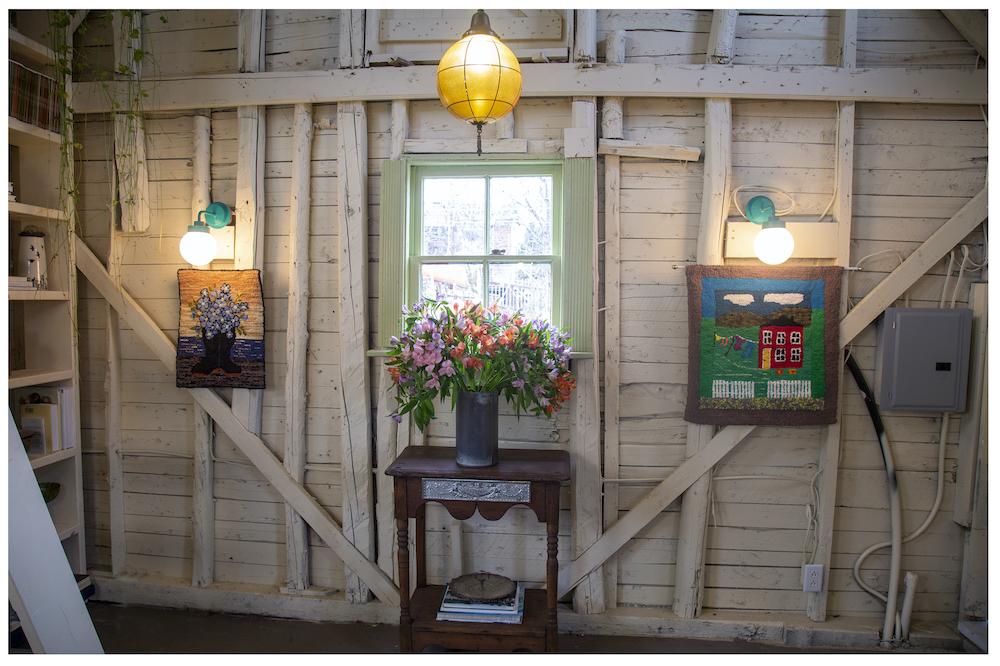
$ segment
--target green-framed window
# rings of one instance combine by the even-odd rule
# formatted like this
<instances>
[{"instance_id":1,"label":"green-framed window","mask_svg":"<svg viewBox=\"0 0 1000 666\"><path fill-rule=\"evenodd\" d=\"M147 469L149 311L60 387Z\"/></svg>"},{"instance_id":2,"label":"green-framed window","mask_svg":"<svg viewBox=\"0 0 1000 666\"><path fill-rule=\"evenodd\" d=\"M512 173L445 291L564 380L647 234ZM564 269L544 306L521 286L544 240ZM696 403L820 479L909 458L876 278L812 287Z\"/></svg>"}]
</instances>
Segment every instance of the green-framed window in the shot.
<instances>
[{"instance_id":1,"label":"green-framed window","mask_svg":"<svg viewBox=\"0 0 1000 666\"><path fill-rule=\"evenodd\" d=\"M449 301L500 302L501 306L569 329L577 355L588 355L591 349L594 172L592 159L478 160L473 163L403 159L383 163L380 209L379 304L379 346L388 347L390 336L399 334L401 306L426 298Z\"/></svg>"}]
</instances>

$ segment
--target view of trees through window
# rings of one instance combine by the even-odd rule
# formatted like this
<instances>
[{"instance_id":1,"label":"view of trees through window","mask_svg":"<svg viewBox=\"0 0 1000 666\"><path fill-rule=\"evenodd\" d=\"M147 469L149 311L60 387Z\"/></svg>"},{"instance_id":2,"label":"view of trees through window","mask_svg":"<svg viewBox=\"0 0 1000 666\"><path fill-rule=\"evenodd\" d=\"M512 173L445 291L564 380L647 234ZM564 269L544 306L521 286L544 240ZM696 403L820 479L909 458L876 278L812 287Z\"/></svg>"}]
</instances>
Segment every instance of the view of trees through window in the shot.
<instances>
[{"instance_id":1,"label":"view of trees through window","mask_svg":"<svg viewBox=\"0 0 1000 666\"><path fill-rule=\"evenodd\" d=\"M420 292L424 298L451 301L468 299L489 305L496 301L506 310L519 310L530 318L552 319L554 234L553 176L543 175L444 177L429 177L422 180L422 214Z\"/></svg>"}]
</instances>

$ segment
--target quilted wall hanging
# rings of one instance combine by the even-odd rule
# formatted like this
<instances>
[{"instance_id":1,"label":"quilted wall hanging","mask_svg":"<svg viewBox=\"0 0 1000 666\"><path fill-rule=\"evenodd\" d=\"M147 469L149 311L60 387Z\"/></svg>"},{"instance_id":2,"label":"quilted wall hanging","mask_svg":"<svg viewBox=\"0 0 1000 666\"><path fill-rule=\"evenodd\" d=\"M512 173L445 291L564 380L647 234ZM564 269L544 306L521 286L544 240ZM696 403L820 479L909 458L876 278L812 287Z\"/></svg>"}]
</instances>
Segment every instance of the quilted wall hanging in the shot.
<instances>
[{"instance_id":1,"label":"quilted wall hanging","mask_svg":"<svg viewBox=\"0 0 1000 666\"><path fill-rule=\"evenodd\" d=\"M180 308L176 372L178 388L215 388L222 387L256 389L265 389L264 344L264 310L259 270L211 270L179 269L178 274Z\"/></svg>"},{"instance_id":2,"label":"quilted wall hanging","mask_svg":"<svg viewBox=\"0 0 1000 666\"><path fill-rule=\"evenodd\" d=\"M830 424L836 421L840 357L839 332L842 268L838 267L766 267L694 265L687 268L689 331L689 377L685 420L701 424L788 425Z\"/></svg>"}]
</instances>

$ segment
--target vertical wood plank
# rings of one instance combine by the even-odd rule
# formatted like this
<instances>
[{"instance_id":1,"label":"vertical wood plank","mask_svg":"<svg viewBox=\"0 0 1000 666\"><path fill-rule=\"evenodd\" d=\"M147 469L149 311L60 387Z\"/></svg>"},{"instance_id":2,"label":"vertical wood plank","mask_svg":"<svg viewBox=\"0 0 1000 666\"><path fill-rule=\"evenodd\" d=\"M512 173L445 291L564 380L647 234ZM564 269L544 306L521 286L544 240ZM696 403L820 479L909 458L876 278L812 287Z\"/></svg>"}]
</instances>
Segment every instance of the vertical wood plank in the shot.
<instances>
[{"instance_id":1,"label":"vertical wood plank","mask_svg":"<svg viewBox=\"0 0 1000 666\"><path fill-rule=\"evenodd\" d=\"M979 443L982 435L981 428L984 389L987 372L986 359L987 347L988 283L975 283L970 286L969 305L973 312L970 379L966 413L961 420L955 484L955 500L952 520L965 527L970 527L975 503L976 477L979 455Z\"/></svg>"},{"instance_id":2,"label":"vertical wood plank","mask_svg":"<svg viewBox=\"0 0 1000 666\"><path fill-rule=\"evenodd\" d=\"M845 393L844 378L844 363L838 348L838 401L836 422L826 427L819 455L819 513L817 524L815 563L824 564L824 579L822 591L807 593L806 614L812 621L825 621L828 602L841 443L843 403ZM838 226L838 252L837 265L844 267L850 266L850 244L852 221L855 114L855 102L844 102L838 104L838 145L836 149L835 181L836 197L832 214ZM852 16L845 11L841 36L842 42L842 65L847 67L850 60L856 56L856 44L857 18L856 13ZM845 270L842 280L840 308L842 316L846 313L848 305L848 274Z\"/></svg>"},{"instance_id":3,"label":"vertical wood plank","mask_svg":"<svg viewBox=\"0 0 1000 666\"><path fill-rule=\"evenodd\" d=\"M698 264L719 265L723 263L723 242L731 179L731 147L732 119L731 100L724 98L705 99L705 145L703 197L697 251ZM711 481L711 469L690 486L684 493L681 504L673 606L674 613L683 618L693 618L700 615L704 582L703 573ZM709 445L715 434L715 427L709 425L689 424L687 428L686 457L690 458Z\"/></svg>"},{"instance_id":4,"label":"vertical wood plank","mask_svg":"<svg viewBox=\"0 0 1000 666\"><path fill-rule=\"evenodd\" d=\"M403 157L405 149L405 142L408 138L409 126L409 118L408 116L409 104L408 100L393 100L391 104L391 137L390 160L398 160Z\"/></svg>"},{"instance_id":5,"label":"vertical wood plank","mask_svg":"<svg viewBox=\"0 0 1000 666\"><path fill-rule=\"evenodd\" d=\"M312 105L296 103L293 114L293 156L291 177L292 199L289 239L289 275L288 320L286 336L285 423L284 467L291 477L301 484L304 480L306 456L306 423L308 328L310 211L310 176L312 133ZM302 518L290 505L285 504L287 562L286 584L290 590L303 591L309 588L309 554L307 525Z\"/></svg>"},{"instance_id":6,"label":"vertical wood plank","mask_svg":"<svg viewBox=\"0 0 1000 666\"><path fill-rule=\"evenodd\" d=\"M586 187L580 182L576 191L581 199L588 198L583 219L591 221L584 238L582 226L579 239L593 248L585 273L581 274L580 288L585 289L589 306L589 315L585 325L590 334L594 358L580 359L574 362L577 379L577 388L571 400L570 440L572 497L571 510L573 525L573 558L577 557L599 539L602 533L601 492L600 390L597 362L599 352L596 334L598 283L596 251L597 243L597 206L596 171L593 159L585 159L589 166ZM605 612L603 569L598 567L580 582L573 595L574 610L581 614L601 613ZM573 102L573 125L575 129L583 129L596 135L596 98L576 98Z\"/></svg>"},{"instance_id":7,"label":"vertical wood plank","mask_svg":"<svg viewBox=\"0 0 1000 666\"><path fill-rule=\"evenodd\" d=\"M575 47L573 57L573 61L584 63L595 63L597 58L597 9L578 9L575 11L577 19L575 33Z\"/></svg>"},{"instance_id":8,"label":"vertical wood plank","mask_svg":"<svg viewBox=\"0 0 1000 666\"><path fill-rule=\"evenodd\" d=\"M731 62L734 53L735 33L739 11L734 9L714 9L708 43L709 49L706 60L706 64L727 64Z\"/></svg>"},{"instance_id":9,"label":"vertical wood plank","mask_svg":"<svg viewBox=\"0 0 1000 666\"><path fill-rule=\"evenodd\" d=\"M142 232L150 227L148 172L146 160L145 129L141 110L137 110L134 114L114 113L114 150L118 184L118 197L121 209L122 230L128 232ZM136 61L131 55L142 50L141 29L132 34L132 28L139 28L139 11L120 10L113 13L113 25L115 60L115 71L118 76L139 81L142 75L141 60Z\"/></svg>"},{"instance_id":10,"label":"vertical wood plank","mask_svg":"<svg viewBox=\"0 0 1000 666\"><path fill-rule=\"evenodd\" d=\"M391 394L392 384L386 363L387 357L379 357L378 362L378 388L376 434L376 447L375 504L378 553L377 564L386 575L398 584L398 576L395 572L395 543L393 478L386 475L385 471L398 455L397 446L397 438L400 430L405 431L405 426L400 427L390 416L394 410L395 402Z\"/></svg>"},{"instance_id":11,"label":"vertical wood plank","mask_svg":"<svg viewBox=\"0 0 1000 666\"><path fill-rule=\"evenodd\" d=\"M238 148L235 209L235 247L234 268L239 269L263 268L264 221L264 107L242 105L238 110ZM239 30L238 61L243 72L258 72L264 70L264 10L239 10ZM251 433L259 435L261 431L263 390L232 389L232 411Z\"/></svg>"},{"instance_id":12,"label":"vertical wood plank","mask_svg":"<svg viewBox=\"0 0 1000 666\"><path fill-rule=\"evenodd\" d=\"M203 587L214 583L215 539L214 465L212 458L213 430L212 421L201 405L195 401L193 405L195 438L194 447L192 503L193 540L192 584L197 587ZM209 205L211 178L210 164L211 146L211 121L207 111L193 116L192 185L192 221Z\"/></svg>"},{"instance_id":13,"label":"vertical wood plank","mask_svg":"<svg viewBox=\"0 0 1000 666\"><path fill-rule=\"evenodd\" d=\"M604 155L605 184L605 216L604 353L604 445L603 478L619 479L620 416L621 296L621 187L621 158L616 155ZM624 99L620 97L605 97L602 110L602 137L610 139L624 139L623 113ZM617 604L618 558L615 554L604 563L604 591L606 608L615 608ZM611 485L603 485L603 529L609 529L618 519L618 483ZM611 64L625 63L625 30L615 30L606 35L606 63Z\"/></svg>"},{"instance_id":14,"label":"vertical wood plank","mask_svg":"<svg viewBox=\"0 0 1000 666\"><path fill-rule=\"evenodd\" d=\"M374 541L370 395L367 350L367 271L368 267L367 206L367 124L366 105L361 102L338 103L337 111L340 272L341 397L342 501L344 536L366 557L374 560ZM348 568L346 598L355 603L366 603L370 597L368 587Z\"/></svg>"},{"instance_id":15,"label":"vertical wood plank","mask_svg":"<svg viewBox=\"0 0 1000 666\"><path fill-rule=\"evenodd\" d=\"M119 317L110 305L105 305L108 363L105 380L106 402L106 451L108 462L109 513L112 574L117 576L126 573L126 540L124 494L124 477L122 451L122 367ZM111 251L108 263L116 275L120 275L120 247L112 231Z\"/></svg>"},{"instance_id":16,"label":"vertical wood plank","mask_svg":"<svg viewBox=\"0 0 1000 666\"><path fill-rule=\"evenodd\" d=\"M365 50L365 33L366 29L365 10L357 9L341 9L340 18L339 67L343 69L350 68L359 68L363 66Z\"/></svg>"}]
</instances>

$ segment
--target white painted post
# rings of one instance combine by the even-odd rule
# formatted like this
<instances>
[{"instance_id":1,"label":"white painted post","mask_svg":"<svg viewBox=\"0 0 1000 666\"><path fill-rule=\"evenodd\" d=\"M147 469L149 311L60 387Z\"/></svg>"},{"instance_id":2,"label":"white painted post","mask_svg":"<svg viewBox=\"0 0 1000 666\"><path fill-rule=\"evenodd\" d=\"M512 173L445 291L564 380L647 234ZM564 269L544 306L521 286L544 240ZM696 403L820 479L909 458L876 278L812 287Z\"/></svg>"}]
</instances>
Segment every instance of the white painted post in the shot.
<instances>
[{"instance_id":1,"label":"white painted post","mask_svg":"<svg viewBox=\"0 0 1000 666\"><path fill-rule=\"evenodd\" d=\"M619 479L620 415L619 411L620 401L621 275L620 257L621 213L620 196L621 158L617 155L605 155L605 261L604 336L605 341L604 372L605 403L604 410L604 455L603 478ZM605 97L603 102L602 123L602 138L607 139L624 139L623 114L624 99L620 97ZM618 559L615 554L604 563L604 595L606 608L616 608L617 598ZM604 484L603 489L603 528L608 529L618 520L619 488L617 484ZM617 30L606 34L606 64L621 64L625 62L625 30Z\"/></svg>"},{"instance_id":2,"label":"white painted post","mask_svg":"<svg viewBox=\"0 0 1000 666\"><path fill-rule=\"evenodd\" d=\"M844 391L844 365L840 347L838 349L838 398L836 423L826 426L818 460L820 475L818 484L820 496L815 564L823 564L824 581L821 592L808 592L806 602L806 615L813 621L825 621L829 594L837 487L842 433L842 420ZM832 215L838 226L838 266L850 267L850 246L852 219L855 115L855 102L839 103L837 116L839 144L835 147L836 199ZM840 33L841 45L841 67L851 69L855 67L857 48L857 10L843 10ZM848 274L845 270L842 278L841 303L841 315L846 314L848 303Z\"/></svg>"},{"instance_id":3,"label":"white painted post","mask_svg":"<svg viewBox=\"0 0 1000 666\"><path fill-rule=\"evenodd\" d=\"M719 265L723 263L723 241L728 210L731 175L731 143L732 123L731 100L711 98L705 100L705 152L703 197L697 253L697 259L700 264ZM709 500L711 489L711 471L709 470L685 491L681 505L674 587L673 612L682 618L694 618L700 614L704 581L705 540L707 535ZM715 427L710 425L689 424L687 428L686 456L689 458L707 446L715 434Z\"/></svg>"},{"instance_id":4,"label":"white painted post","mask_svg":"<svg viewBox=\"0 0 1000 666\"><path fill-rule=\"evenodd\" d=\"M592 228L593 258L591 295L593 303L591 324L594 358L578 359L574 363L578 386L571 398L571 411L570 434L573 541L573 556L577 557L599 539L602 533L601 496L600 396L597 363L599 356L597 329L598 292L597 287L597 191L595 182L592 187L595 199ZM603 571L598 569L580 582L573 595L574 610L582 614L601 613L605 612ZM589 140L591 151L589 157L596 158L596 98L587 97L573 99L573 129L582 131Z\"/></svg>"},{"instance_id":5,"label":"white painted post","mask_svg":"<svg viewBox=\"0 0 1000 666\"><path fill-rule=\"evenodd\" d=\"M350 68L359 68L363 66L364 59L366 22L365 17L365 10L357 9L340 9L340 16L339 67L343 69Z\"/></svg>"},{"instance_id":6,"label":"white painted post","mask_svg":"<svg viewBox=\"0 0 1000 666\"><path fill-rule=\"evenodd\" d=\"M408 100L393 100L391 104L391 140L390 159L394 160L398 160L403 157L405 150L405 143L408 138L409 123L408 116L408 112L409 104Z\"/></svg>"},{"instance_id":7,"label":"white painted post","mask_svg":"<svg viewBox=\"0 0 1000 666\"><path fill-rule=\"evenodd\" d=\"M149 228L150 220L148 174L145 151L145 134L142 113L137 109L135 114L115 113L113 117L114 131L114 151L118 182L118 196L121 209L122 230L130 232L142 232ZM113 13L113 27L116 75L132 79L136 86L141 79L141 60L136 60L131 56L142 49L141 29L133 33L133 29L140 28L140 12L136 10L125 17L126 10L119 10Z\"/></svg>"},{"instance_id":8,"label":"white painted post","mask_svg":"<svg viewBox=\"0 0 1000 666\"><path fill-rule=\"evenodd\" d=\"M285 447L283 464L290 476L300 483L304 481L306 454L306 427L309 267L308 252L310 236L310 178L312 131L312 108L310 104L296 104L294 108L293 141L291 222L289 236L289 272L288 321L286 335L285 424ZM301 592L309 588L309 562L308 527L302 518L290 505L285 504L287 561L286 584L289 590Z\"/></svg>"},{"instance_id":9,"label":"white painted post","mask_svg":"<svg viewBox=\"0 0 1000 666\"><path fill-rule=\"evenodd\" d=\"M372 482L371 420L368 358L367 293L368 250L367 219L368 158L366 105L362 102L339 103L337 110L340 271L341 403L342 497L344 536L366 557L374 560L374 502ZM370 597L368 587L348 568L346 598L355 603L366 603Z\"/></svg>"},{"instance_id":10,"label":"white painted post","mask_svg":"<svg viewBox=\"0 0 1000 666\"><path fill-rule=\"evenodd\" d=\"M597 24L596 9L576 9L575 47L573 57L574 62L596 64L597 54Z\"/></svg>"},{"instance_id":11,"label":"white painted post","mask_svg":"<svg viewBox=\"0 0 1000 666\"><path fill-rule=\"evenodd\" d=\"M239 269L263 268L264 206L264 106L239 106L238 111L238 148L235 209L235 249L234 268ZM264 10L239 10L239 25L238 62L241 71L250 73L264 71ZM250 432L260 435L263 390L233 389L232 400L233 411Z\"/></svg>"},{"instance_id":12,"label":"white painted post","mask_svg":"<svg viewBox=\"0 0 1000 666\"><path fill-rule=\"evenodd\" d=\"M195 435L193 471L194 484L192 492L193 508L193 545L192 584L197 587L203 587L214 583L215 534L214 465L212 456L213 446L213 425L211 419L200 404L193 402ZM211 177L210 166L211 144L211 125L210 112L206 110L195 115L193 119L192 186L192 197L191 212L193 221L209 205Z\"/></svg>"}]
</instances>

